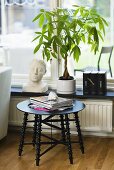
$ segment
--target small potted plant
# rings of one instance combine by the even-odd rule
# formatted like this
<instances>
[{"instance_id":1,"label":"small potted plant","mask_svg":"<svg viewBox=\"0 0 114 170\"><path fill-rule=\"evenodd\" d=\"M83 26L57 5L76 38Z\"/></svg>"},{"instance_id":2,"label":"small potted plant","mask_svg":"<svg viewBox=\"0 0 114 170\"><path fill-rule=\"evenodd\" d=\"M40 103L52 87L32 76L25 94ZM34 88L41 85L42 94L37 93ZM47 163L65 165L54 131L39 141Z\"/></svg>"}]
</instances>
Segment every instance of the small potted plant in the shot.
<instances>
[{"instance_id":1,"label":"small potted plant","mask_svg":"<svg viewBox=\"0 0 114 170\"><path fill-rule=\"evenodd\" d=\"M105 19L98 14L94 9L89 9L85 7L74 5L72 10L68 9L58 8L51 11L47 11L43 9L41 9L39 14L33 19L33 23L34 22L38 21L39 26L41 27L41 31L35 32L36 36L33 41L37 41L36 48L35 46L34 53L35 53L41 49L42 49L42 53L43 59L47 57L47 62L51 58L53 57L57 59L59 54L64 60L64 71L63 76L60 77L58 83L60 86L58 84L57 90L61 93L73 93L75 90L75 81L73 77L69 75L68 69L67 66L67 60L69 56L72 56L77 63L82 52L81 51L80 44L85 43L89 45L90 45L92 51L95 53L98 51L99 45L99 39L103 40L103 37L105 33L105 25L107 26L108 25ZM66 83L64 87L62 86L61 81L64 81L63 86L65 82ZM62 87L63 87L63 92L58 89ZM69 85L69 82L74 84ZM68 90L67 87L67 82L68 84ZM70 88L72 87L73 89Z\"/></svg>"}]
</instances>

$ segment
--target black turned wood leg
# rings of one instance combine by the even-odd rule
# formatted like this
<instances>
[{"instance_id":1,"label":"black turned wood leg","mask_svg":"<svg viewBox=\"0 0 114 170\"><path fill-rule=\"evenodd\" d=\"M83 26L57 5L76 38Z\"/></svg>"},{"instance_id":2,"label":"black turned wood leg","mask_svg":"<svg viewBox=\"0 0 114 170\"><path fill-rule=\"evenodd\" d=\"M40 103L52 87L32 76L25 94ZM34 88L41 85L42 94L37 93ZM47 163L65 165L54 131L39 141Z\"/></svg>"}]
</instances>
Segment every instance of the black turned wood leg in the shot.
<instances>
[{"instance_id":1,"label":"black turned wood leg","mask_svg":"<svg viewBox=\"0 0 114 170\"><path fill-rule=\"evenodd\" d=\"M42 116L40 115L36 115L37 122L36 135L36 166L39 166L40 156L40 150L41 142L40 144L41 140L41 126Z\"/></svg>"},{"instance_id":2,"label":"black turned wood leg","mask_svg":"<svg viewBox=\"0 0 114 170\"><path fill-rule=\"evenodd\" d=\"M64 120L64 115L60 115L61 125L61 129L62 141L65 142L66 141L65 137L65 133Z\"/></svg>"},{"instance_id":3,"label":"black turned wood leg","mask_svg":"<svg viewBox=\"0 0 114 170\"><path fill-rule=\"evenodd\" d=\"M79 141L81 152L84 153L84 148L82 136L80 127L80 123L78 115L78 112L74 114L75 121L78 134Z\"/></svg>"},{"instance_id":4,"label":"black turned wood leg","mask_svg":"<svg viewBox=\"0 0 114 170\"><path fill-rule=\"evenodd\" d=\"M68 150L69 157L71 165L72 163L73 165L73 161L72 150L71 144L70 133L69 120L69 119L67 114L65 115L66 127L66 139Z\"/></svg>"},{"instance_id":5,"label":"black turned wood leg","mask_svg":"<svg viewBox=\"0 0 114 170\"><path fill-rule=\"evenodd\" d=\"M28 113L25 113L24 116L21 130L20 135L21 135L20 140L19 148L18 151L20 157L21 155L23 150L24 142L25 134L26 128L28 117Z\"/></svg>"},{"instance_id":6,"label":"black turned wood leg","mask_svg":"<svg viewBox=\"0 0 114 170\"><path fill-rule=\"evenodd\" d=\"M33 130L33 140L32 141L34 147L36 143L36 135L37 125L37 121L38 115L35 115L34 118L35 118Z\"/></svg>"}]
</instances>

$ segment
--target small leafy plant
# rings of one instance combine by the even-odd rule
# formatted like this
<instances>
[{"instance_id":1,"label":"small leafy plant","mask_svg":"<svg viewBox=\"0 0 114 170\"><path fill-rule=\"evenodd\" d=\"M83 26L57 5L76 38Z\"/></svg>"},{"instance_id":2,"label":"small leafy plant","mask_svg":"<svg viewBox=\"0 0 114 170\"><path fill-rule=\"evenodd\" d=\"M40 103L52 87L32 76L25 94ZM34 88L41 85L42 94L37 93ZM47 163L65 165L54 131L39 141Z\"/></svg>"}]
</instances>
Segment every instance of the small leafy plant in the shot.
<instances>
[{"instance_id":1,"label":"small leafy plant","mask_svg":"<svg viewBox=\"0 0 114 170\"><path fill-rule=\"evenodd\" d=\"M105 19L98 14L95 10L96 9L88 9L85 7L74 5L74 9L71 10L67 9L60 8L54 9L51 11L47 11L43 9L41 9L39 14L33 19L33 23L37 21L41 29L41 31L35 32L36 36L33 41L37 41L36 48L35 46L34 53L35 53L41 49L42 49L42 53L43 59L46 57L48 62L51 57L58 58L58 54L60 54L62 58L63 58L65 62L64 67L64 72L62 78L65 79L70 79L72 78L69 74L67 66L67 58L72 55L74 59L78 62L79 58L81 54L80 44L83 43L90 45L92 51L95 53L98 51L99 47L99 42L100 38L103 42L103 38L105 34L105 26L109 26L108 25Z\"/></svg>"}]
</instances>

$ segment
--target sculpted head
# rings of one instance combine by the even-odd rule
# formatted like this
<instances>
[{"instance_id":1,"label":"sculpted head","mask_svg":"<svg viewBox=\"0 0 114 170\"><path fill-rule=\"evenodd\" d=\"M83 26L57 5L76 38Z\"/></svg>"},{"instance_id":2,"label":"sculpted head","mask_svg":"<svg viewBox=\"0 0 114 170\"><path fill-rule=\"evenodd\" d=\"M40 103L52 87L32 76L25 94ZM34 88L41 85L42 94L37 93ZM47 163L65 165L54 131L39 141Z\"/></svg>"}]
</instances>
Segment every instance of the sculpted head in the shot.
<instances>
[{"instance_id":1,"label":"sculpted head","mask_svg":"<svg viewBox=\"0 0 114 170\"><path fill-rule=\"evenodd\" d=\"M33 59L33 60L30 67L30 74L29 75L30 81L34 82L38 82L42 80L41 79L43 78L43 76L46 72L46 65L43 60L41 60Z\"/></svg>"}]
</instances>

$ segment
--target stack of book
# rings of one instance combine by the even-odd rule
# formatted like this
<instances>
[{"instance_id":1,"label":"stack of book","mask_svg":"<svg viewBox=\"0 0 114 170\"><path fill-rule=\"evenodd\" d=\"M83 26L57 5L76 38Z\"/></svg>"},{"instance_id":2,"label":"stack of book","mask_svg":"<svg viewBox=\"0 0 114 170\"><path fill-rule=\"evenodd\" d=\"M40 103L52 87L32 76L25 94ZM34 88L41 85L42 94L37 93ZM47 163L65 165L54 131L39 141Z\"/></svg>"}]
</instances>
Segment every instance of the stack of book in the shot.
<instances>
[{"instance_id":1,"label":"stack of book","mask_svg":"<svg viewBox=\"0 0 114 170\"><path fill-rule=\"evenodd\" d=\"M105 95L105 94L107 90L107 84L106 71L86 71L88 72L84 72L83 75L83 93L86 95Z\"/></svg>"},{"instance_id":2,"label":"stack of book","mask_svg":"<svg viewBox=\"0 0 114 170\"><path fill-rule=\"evenodd\" d=\"M69 108L73 106L73 100L71 99L63 98L59 97L55 100L50 100L49 101L48 96L41 96L39 97L30 97L30 102L29 106L32 108L36 109L37 110L46 110L44 111L53 110L63 110Z\"/></svg>"}]
</instances>

